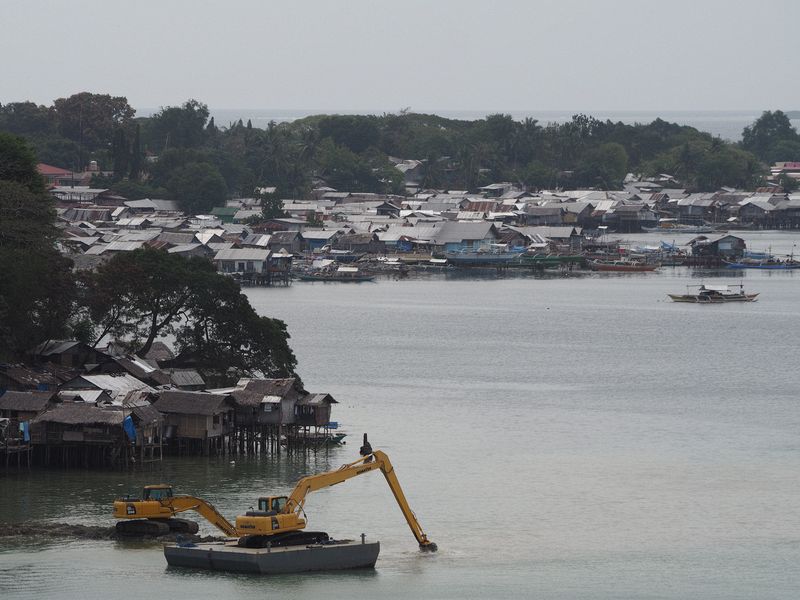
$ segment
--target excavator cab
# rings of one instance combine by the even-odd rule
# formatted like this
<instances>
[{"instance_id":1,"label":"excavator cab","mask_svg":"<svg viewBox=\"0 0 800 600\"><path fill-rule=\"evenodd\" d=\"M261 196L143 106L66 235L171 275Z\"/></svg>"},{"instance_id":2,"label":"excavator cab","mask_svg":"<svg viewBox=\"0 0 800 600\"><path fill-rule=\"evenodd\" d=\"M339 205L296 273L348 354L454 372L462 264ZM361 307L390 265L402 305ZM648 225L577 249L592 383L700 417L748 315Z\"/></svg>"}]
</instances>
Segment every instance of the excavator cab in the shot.
<instances>
[{"instance_id":1,"label":"excavator cab","mask_svg":"<svg viewBox=\"0 0 800 600\"><path fill-rule=\"evenodd\" d=\"M267 512L280 513L284 512L288 498L287 496L271 496L269 497L260 497L258 500L258 511Z\"/></svg>"},{"instance_id":2,"label":"excavator cab","mask_svg":"<svg viewBox=\"0 0 800 600\"><path fill-rule=\"evenodd\" d=\"M161 501L173 498L173 491L172 486L161 484L159 485L149 485L144 487L142 496L142 500L147 501Z\"/></svg>"}]
</instances>

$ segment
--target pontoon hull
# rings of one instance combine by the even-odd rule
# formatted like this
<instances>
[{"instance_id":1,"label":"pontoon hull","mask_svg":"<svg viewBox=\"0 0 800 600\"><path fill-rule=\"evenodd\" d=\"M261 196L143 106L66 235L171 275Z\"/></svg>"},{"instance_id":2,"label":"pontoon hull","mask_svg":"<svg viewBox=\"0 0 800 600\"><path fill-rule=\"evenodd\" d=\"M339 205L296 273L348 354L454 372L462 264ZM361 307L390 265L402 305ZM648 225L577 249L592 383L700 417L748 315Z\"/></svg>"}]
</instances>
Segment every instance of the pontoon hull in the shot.
<instances>
[{"instance_id":1,"label":"pontoon hull","mask_svg":"<svg viewBox=\"0 0 800 600\"><path fill-rule=\"evenodd\" d=\"M319 544L304 546L292 546L276 548L247 548L239 547L236 542L214 543L207 543L185 546L171 544L164 546L164 554L169 566L221 571L266 574L274 574L367 568L373 568L377 560L380 549L380 542L343 541L329 544Z\"/></svg>"}]
</instances>

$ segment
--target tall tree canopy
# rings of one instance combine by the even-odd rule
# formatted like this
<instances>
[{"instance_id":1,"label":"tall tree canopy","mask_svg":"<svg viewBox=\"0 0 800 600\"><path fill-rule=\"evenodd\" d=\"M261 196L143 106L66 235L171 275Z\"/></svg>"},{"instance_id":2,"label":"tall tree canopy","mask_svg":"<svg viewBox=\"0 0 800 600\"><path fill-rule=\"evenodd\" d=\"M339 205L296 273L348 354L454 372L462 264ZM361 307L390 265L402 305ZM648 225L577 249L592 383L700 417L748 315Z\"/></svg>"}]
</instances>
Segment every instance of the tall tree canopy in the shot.
<instances>
[{"instance_id":1,"label":"tall tree canopy","mask_svg":"<svg viewBox=\"0 0 800 600\"><path fill-rule=\"evenodd\" d=\"M792 125L786 114L781 111L766 111L750 126L744 128L742 136L742 147L756 155L760 159L770 164L779 161L800 161L800 136Z\"/></svg>"},{"instance_id":2,"label":"tall tree canopy","mask_svg":"<svg viewBox=\"0 0 800 600\"><path fill-rule=\"evenodd\" d=\"M164 107L150 119L148 125L148 140L153 150L158 153L168 148L196 148L201 146L207 137L206 123L209 117L208 106L191 98L179 107Z\"/></svg>"},{"instance_id":3,"label":"tall tree canopy","mask_svg":"<svg viewBox=\"0 0 800 600\"><path fill-rule=\"evenodd\" d=\"M379 115L317 115L285 123L271 123L263 130L239 119L222 127L210 117L207 105L192 99L179 106L166 107L150 117L135 119L141 130L138 143L126 110L103 112L123 116L100 119L105 125L76 137L75 122L76 106L107 106L116 98L95 94L79 94L48 107L16 102L0 108L0 130L22 133L34 145L41 161L67 167L96 159L104 170L116 165L114 180L103 183L118 192L132 189L127 174L139 194L156 197L169 187L171 196L197 193L186 182L189 162L213 165L202 185L204 198L218 198L223 192L215 173L223 177L227 194L249 197L257 187L276 186L279 198L309 198L313 180L341 190L376 192L403 192L403 177L392 158L421 160L426 164L420 175L423 186L472 190L491 181L510 181L537 186L584 186L611 188L619 186L621 169L645 175L657 164L667 169L672 165L690 177L683 183L695 191L711 191L699 187L720 182L734 187L744 181L754 185L763 171L754 176L752 155L761 161L800 160L800 139L782 111L767 112L745 131L741 144L714 139L709 133L657 119L650 123L628 124L577 114L566 122L541 124L534 119L517 120L505 113L471 121L408 112ZM704 157L715 175L707 177L693 171L692 160L712 149L718 153ZM177 197L187 207L195 204L193 198Z\"/></svg>"},{"instance_id":4,"label":"tall tree canopy","mask_svg":"<svg viewBox=\"0 0 800 600\"><path fill-rule=\"evenodd\" d=\"M94 272L84 276L81 288L88 319L94 326L95 343L110 335L129 347L132 352L146 354L156 339L173 334L177 340L178 354L174 365L197 367L211 381L228 384L242 376L255 375L282 377L295 375L296 359L288 343L289 336L282 321L258 316L236 282L216 272L210 261L196 257L188 259L159 250L149 248L117 255Z\"/></svg>"},{"instance_id":5,"label":"tall tree canopy","mask_svg":"<svg viewBox=\"0 0 800 600\"><path fill-rule=\"evenodd\" d=\"M90 151L105 147L113 139L116 129L120 127L131 128L135 111L128 103L126 98L121 96L113 97L107 94L98 94L87 92L83 92L64 98L60 98L54 101L53 108L58 121L59 132L66 138L81 143Z\"/></svg>"},{"instance_id":6,"label":"tall tree canopy","mask_svg":"<svg viewBox=\"0 0 800 600\"><path fill-rule=\"evenodd\" d=\"M0 133L0 262L0 358L17 359L40 342L67 334L74 293L74 283L71 272L71 261L61 256L55 246L57 231L54 225L54 212L51 199L44 191L44 186L37 172L34 155L21 138Z\"/></svg>"}]
</instances>

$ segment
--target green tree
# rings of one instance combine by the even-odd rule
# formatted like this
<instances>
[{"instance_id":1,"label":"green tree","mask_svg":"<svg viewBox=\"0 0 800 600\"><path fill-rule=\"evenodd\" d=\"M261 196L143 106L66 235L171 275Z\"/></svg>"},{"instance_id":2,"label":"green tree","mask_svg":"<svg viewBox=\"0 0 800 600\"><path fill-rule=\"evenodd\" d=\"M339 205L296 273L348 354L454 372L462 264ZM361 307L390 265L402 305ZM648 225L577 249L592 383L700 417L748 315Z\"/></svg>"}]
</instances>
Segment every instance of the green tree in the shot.
<instances>
[{"instance_id":1,"label":"green tree","mask_svg":"<svg viewBox=\"0 0 800 600\"><path fill-rule=\"evenodd\" d=\"M605 143L586 152L583 159L575 170L575 180L578 185L597 187L608 190L621 188L628 168L628 157L624 147L617 143Z\"/></svg>"},{"instance_id":2,"label":"green tree","mask_svg":"<svg viewBox=\"0 0 800 600\"><path fill-rule=\"evenodd\" d=\"M766 111L750 126L744 128L742 135L742 147L756 155L760 159L770 163L776 160L792 160L788 159L775 158L773 150L778 143L800 143L800 138L786 114L779 110L773 111Z\"/></svg>"},{"instance_id":3,"label":"green tree","mask_svg":"<svg viewBox=\"0 0 800 600\"><path fill-rule=\"evenodd\" d=\"M181 107L164 107L149 120L149 139L153 148L159 153L168 148L199 148L207 138L206 126L209 116L209 111L207 105L193 99L189 99Z\"/></svg>"},{"instance_id":4,"label":"green tree","mask_svg":"<svg viewBox=\"0 0 800 600\"><path fill-rule=\"evenodd\" d=\"M558 172L555 168L550 167L539 161L532 161L520 172L520 179L523 185L535 189L550 189L555 188L558 180Z\"/></svg>"},{"instance_id":5,"label":"green tree","mask_svg":"<svg viewBox=\"0 0 800 600\"><path fill-rule=\"evenodd\" d=\"M131 158L131 152L125 132L123 128L117 128L114 135L112 150L113 166L114 176L117 178L123 178L128 172L128 165Z\"/></svg>"},{"instance_id":6,"label":"green tree","mask_svg":"<svg viewBox=\"0 0 800 600\"><path fill-rule=\"evenodd\" d=\"M28 144L21 137L0 132L0 180L13 181L26 187L30 192L37 194L44 192L44 182L37 169L37 163L35 154ZM45 222L49 222L53 219L45 219Z\"/></svg>"},{"instance_id":7,"label":"green tree","mask_svg":"<svg viewBox=\"0 0 800 600\"><path fill-rule=\"evenodd\" d=\"M57 134L57 124L55 113L47 107L30 102L13 102L0 107L0 131L21 135L32 136L50 136Z\"/></svg>"},{"instance_id":8,"label":"green tree","mask_svg":"<svg viewBox=\"0 0 800 600\"><path fill-rule=\"evenodd\" d=\"M285 322L258 315L235 281L216 273L206 272L193 281L193 291L187 310L188 318L176 335L178 353L175 363L197 367L206 378L216 385L228 385L245 376L280 377L296 376L295 370L297 361L288 343L289 337Z\"/></svg>"},{"instance_id":9,"label":"green tree","mask_svg":"<svg viewBox=\"0 0 800 600\"><path fill-rule=\"evenodd\" d=\"M283 203L276 193L271 194L263 193L257 193L255 197L261 199L262 219L271 219L285 217L286 215L283 209Z\"/></svg>"},{"instance_id":10,"label":"green tree","mask_svg":"<svg viewBox=\"0 0 800 600\"><path fill-rule=\"evenodd\" d=\"M216 272L210 261L196 257L187 259L159 250L148 248L132 252L118 254L95 271L84 276L82 297L95 328L96 341L108 336L114 337L135 353L145 354L157 338L175 334L179 352L173 366L192 366L197 368L214 384L225 385L234 382L241 376L260 376L285 377L294 375L296 360L288 343L289 338L284 322L258 316L235 281Z\"/></svg>"},{"instance_id":11,"label":"green tree","mask_svg":"<svg viewBox=\"0 0 800 600\"><path fill-rule=\"evenodd\" d=\"M778 183L786 192L791 193L797 190L800 185L800 181L787 175L786 173L782 173L778 178Z\"/></svg>"},{"instance_id":12,"label":"green tree","mask_svg":"<svg viewBox=\"0 0 800 600\"><path fill-rule=\"evenodd\" d=\"M81 144L90 151L109 147L112 142L115 130L120 127L127 129L131 127L135 111L128 103L126 97L113 97L107 94L96 94L88 92L82 92L66 98L60 98L54 101L53 108L61 135L73 141Z\"/></svg>"},{"instance_id":13,"label":"green tree","mask_svg":"<svg viewBox=\"0 0 800 600\"><path fill-rule=\"evenodd\" d=\"M130 154L130 165L129 178L134 181L137 181L141 175L142 167L141 131L141 127L140 123L137 123L135 129L134 138Z\"/></svg>"},{"instance_id":14,"label":"green tree","mask_svg":"<svg viewBox=\"0 0 800 600\"><path fill-rule=\"evenodd\" d=\"M210 211L213 207L223 205L227 197L227 186L225 180L215 166L209 163L201 162L190 162L174 170L166 185L171 197L179 202L182 209L189 214L198 214Z\"/></svg>"},{"instance_id":15,"label":"green tree","mask_svg":"<svg viewBox=\"0 0 800 600\"><path fill-rule=\"evenodd\" d=\"M34 155L19 137L0 133L0 262L0 272L2 279L0 286L0 357L9 360L19 359L25 351L45 340L60 337L68 333L74 290L70 261L59 254L55 247L58 232L54 225L55 215L50 197L46 193L37 171Z\"/></svg>"},{"instance_id":16,"label":"green tree","mask_svg":"<svg viewBox=\"0 0 800 600\"><path fill-rule=\"evenodd\" d=\"M120 254L97 268L96 272L85 276L83 301L98 329L98 335L95 343L107 335L126 341L131 351L146 354L157 337L174 333L181 314L185 310L190 294L190 272L209 268L205 261L198 258L186 259L157 250L147 249L139 251Z\"/></svg>"},{"instance_id":17,"label":"green tree","mask_svg":"<svg viewBox=\"0 0 800 600\"><path fill-rule=\"evenodd\" d=\"M369 162L363 159L357 154L346 147L338 146L330 139L326 139L320 145L317 157L319 173L330 185L337 189L352 191L376 191L380 184Z\"/></svg>"},{"instance_id":18,"label":"green tree","mask_svg":"<svg viewBox=\"0 0 800 600\"><path fill-rule=\"evenodd\" d=\"M331 138L336 145L346 148L356 154L362 152L368 148L377 145L380 139L380 131L376 122L378 118L373 116L349 115L333 115L323 117L319 122L318 126L321 138Z\"/></svg>"}]
</instances>

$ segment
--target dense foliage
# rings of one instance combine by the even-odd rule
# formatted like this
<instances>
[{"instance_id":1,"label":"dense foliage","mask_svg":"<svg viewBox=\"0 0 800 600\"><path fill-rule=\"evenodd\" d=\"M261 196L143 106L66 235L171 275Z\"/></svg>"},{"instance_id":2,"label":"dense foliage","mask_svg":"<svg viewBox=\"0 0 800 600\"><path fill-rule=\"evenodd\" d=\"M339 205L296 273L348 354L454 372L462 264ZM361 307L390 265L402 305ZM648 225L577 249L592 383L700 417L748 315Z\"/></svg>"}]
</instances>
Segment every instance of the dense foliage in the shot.
<instances>
[{"instance_id":1,"label":"dense foliage","mask_svg":"<svg viewBox=\"0 0 800 600\"><path fill-rule=\"evenodd\" d=\"M75 286L71 271L71 261L61 256L55 246L57 231L53 224L54 212L51 198L45 191L44 185L36 170L35 156L21 138L0 132L0 253L0 358L7 359L16 356L45 339L62 336L67 332Z\"/></svg>"},{"instance_id":2,"label":"dense foliage","mask_svg":"<svg viewBox=\"0 0 800 600\"><path fill-rule=\"evenodd\" d=\"M751 152L761 160L770 164L779 161L800 161L800 136L791 124L787 115L781 111L765 111L757 121L751 126L746 127L743 132L742 147Z\"/></svg>"},{"instance_id":3,"label":"dense foliage","mask_svg":"<svg viewBox=\"0 0 800 600\"><path fill-rule=\"evenodd\" d=\"M178 353L173 366L191 366L199 369L209 382L222 385L233 382L244 375L293 376L297 361L288 343L289 335L282 321L258 315L235 281L216 272L210 261L200 257L185 258L159 250L145 249L119 254L93 272L81 277L79 297L89 343L96 343L107 336L122 341L133 353L146 354L157 339L168 335L176 337Z\"/></svg>"},{"instance_id":4,"label":"dense foliage","mask_svg":"<svg viewBox=\"0 0 800 600\"><path fill-rule=\"evenodd\" d=\"M0 132L0 274L0 360L17 360L43 341L73 336L92 345L113 338L136 353L145 354L157 338L174 335L178 352L174 366L196 366L211 384L229 384L244 375L293 376L297 361L288 343L289 336L284 322L258 315L235 281L216 272L210 260L196 257L188 259L167 252L148 248L115 256L95 271L78 276L72 271L72 262L59 253L56 246L58 235L52 201L37 171L35 155L22 138Z\"/></svg>"},{"instance_id":5,"label":"dense foliage","mask_svg":"<svg viewBox=\"0 0 800 600\"><path fill-rule=\"evenodd\" d=\"M340 190L391 193L403 193L403 178L390 158L421 160L423 187L473 190L493 181L511 181L533 189L589 187L618 190L627 172L645 175L669 173L692 191L713 191L721 185L750 188L760 185L768 163L778 160L800 160L800 138L783 112L767 112L743 133L742 143L730 143L697 130L656 119L651 123L629 125L576 114L569 122L544 124L532 119L518 121L503 113L472 121L449 119L434 115L408 113L376 115L319 115L258 129L240 121L222 125L215 123L206 105L193 99L180 106L165 107L150 117L137 119L124 98L85 92L56 100L50 108L23 101L0 107L0 130L24 135L34 146L41 161L71 168L92 160L115 175L95 181L129 197L167 197L178 199L189 212L205 211L231 195L251 195L257 186L276 186L278 198L308 198L313 184L321 182Z\"/></svg>"}]
</instances>

